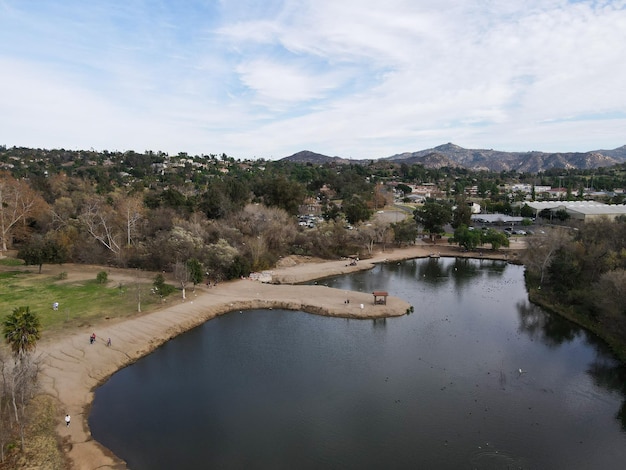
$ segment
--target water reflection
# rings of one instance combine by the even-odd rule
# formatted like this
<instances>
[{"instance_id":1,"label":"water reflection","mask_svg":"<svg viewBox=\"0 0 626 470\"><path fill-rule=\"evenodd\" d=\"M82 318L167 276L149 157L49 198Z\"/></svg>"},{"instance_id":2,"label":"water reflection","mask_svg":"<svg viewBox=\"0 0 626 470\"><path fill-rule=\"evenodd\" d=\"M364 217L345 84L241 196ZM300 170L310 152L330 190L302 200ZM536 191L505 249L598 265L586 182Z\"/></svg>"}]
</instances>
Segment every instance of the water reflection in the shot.
<instances>
[{"instance_id":1,"label":"water reflection","mask_svg":"<svg viewBox=\"0 0 626 470\"><path fill-rule=\"evenodd\" d=\"M550 348L556 348L564 343L571 342L578 338L583 338L585 342L595 349L602 351L606 356L599 356L591 363L586 371L591 377L597 386L626 397L626 368L611 357L606 345L595 336L583 330L575 324L555 315L548 315L539 307L526 301L516 303L520 319L520 331L526 333L532 338L541 342ZM615 416L621 422L621 428L626 431L626 398Z\"/></svg>"},{"instance_id":2,"label":"water reflection","mask_svg":"<svg viewBox=\"0 0 626 470\"><path fill-rule=\"evenodd\" d=\"M550 347L556 347L567 341L573 341L577 336L585 333L578 326L555 315L548 315L539 307L527 301L517 302L517 308L520 319L520 323L519 330L535 340L540 340L544 344Z\"/></svg>"},{"instance_id":3,"label":"water reflection","mask_svg":"<svg viewBox=\"0 0 626 470\"><path fill-rule=\"evenodd\" d=\"M412 279L420 285L436 291L445 289L452 285L457 296L461 296L465 289L476 287L476 280L482 278L489 282L511 282L502 280L510 264L497 260L462 258L428 258L381 264L366 273L357 273L350 276L341 276L326 279L325 284L334 287L344 288L348 287L362 291L370 291L383 288L391 292L398 291L399 286L394 282L398 279L408 280ZM577 325L555 314L549 314L525 298L515 303L519 321L517 332L553 350L573 341L579 340L600 352L595 356L604 358L592 361L586 372L597 386L626 397L626 372L626 368L614 359L603 342ZM615 416L620 422L622 429L626 430L626 398ZM507 381L507 375L502 369L497 372L500 386L504 391ZM406 298L407 291L401 291Z\"/></svg>"},{"instance_id":4,"label":"water reflection","mask_svg":"<svg viewBox=\"0 0 626 470\"><path fill-rule=\"evenodd\" d=\"M587 371L593 379L594 383L598 386L613 392L625 398L620 407L616 415L616 419L620 421L622 430L626 432L626 368L622 365L616 364L612 361L598 359L591 363Z\"/></svg>"},{"instance_id":5,"label":"water reflection","mask_svg":"<svg viewBox=\"0 0 626 470\"><path fill-rule=\"evenodd\" d=\"M528 303L522 268L497 261L439 258L378 265L370 271L319 281L336 288L370 292L382 289L415 305L415 313L397 318L372 320L336 319L279 310L262 310L222 316L172 341L149 356L115 375L97 391L89 422L94 437L128 460L132 468L295 468L306 469L331 468L353 469L372 468L620 468L626 458L624 371L596 340L571 324Z\"/></svg>"}]
</instances>

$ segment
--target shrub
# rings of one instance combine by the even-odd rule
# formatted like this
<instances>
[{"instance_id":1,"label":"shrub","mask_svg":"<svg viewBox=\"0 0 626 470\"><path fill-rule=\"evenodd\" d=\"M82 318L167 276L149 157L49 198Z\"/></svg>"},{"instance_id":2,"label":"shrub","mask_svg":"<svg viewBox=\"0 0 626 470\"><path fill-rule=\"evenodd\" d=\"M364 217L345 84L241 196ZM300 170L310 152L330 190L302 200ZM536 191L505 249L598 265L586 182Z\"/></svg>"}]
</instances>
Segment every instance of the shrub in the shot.
<instances>
[{"instance_id":1,"label":"shrub","mask_svg":"<svg viewBox=\"0 0 626 470\"><path fill-rule=\"evenodd\" d=\"M164 275L158 274L155 278L153 284L154 288L154 292L162 297L167 296L176 290L175 287L165 283Z\"/></svg>"},{"instance_id":2,"label":"shrub","mask_svg":"<svg viewBox=\"0 0 626 470\"><path fill-rule=\"evenodd\" d=\"M106 283L108 279L108 274L104 271L102 271L98 273L96 277L96 281L100 284L104 284Z\"/></svg>"}]
</instances>

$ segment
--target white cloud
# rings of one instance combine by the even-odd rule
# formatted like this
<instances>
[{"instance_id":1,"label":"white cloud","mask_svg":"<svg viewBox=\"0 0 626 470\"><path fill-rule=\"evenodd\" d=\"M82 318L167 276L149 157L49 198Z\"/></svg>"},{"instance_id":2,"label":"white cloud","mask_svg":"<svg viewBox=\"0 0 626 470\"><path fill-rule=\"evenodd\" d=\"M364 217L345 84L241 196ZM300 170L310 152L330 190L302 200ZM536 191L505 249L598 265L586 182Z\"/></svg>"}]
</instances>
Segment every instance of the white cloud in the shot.
<instances>
[{"instance_id":1,"label":"white cloud","mask_svg":"<svg viewBox=\"0 0 626 470\"><path fill-rule=\"evenodd\" d=\"M245 86L256 92L261 102L265 102L265 106L272 107L272 101L289 102L305 102L313 99L325 97L327 92L341 85L342 79L338 74L332 72L321 74L309 69L269 60L259 59L240 65L237 69Z\"/></svg>"},{"instance_id":2,"label":"white cloud","mask_svg":"<svg viewBox=\"0 0 626 470\"><path fill-rule=\"evenodd\" d=\"M587 150L624 145L623 114L626 107L626 89L622 84L626 69L626 1L578 1L552 0L461 2L451 0L425 1L314 0L193 2L179 4L130 2L115 10L106 2L24 2L4 0L0 5L0 62L5 72L0 79L0 97L5 111L0 118L0 143L11 145L178 151L194 153L227 153L239 157L281 157L305 148L334 155L374 158L428 147L451 141L460 145L519 150Z\"/></svg>"}]
</instances>

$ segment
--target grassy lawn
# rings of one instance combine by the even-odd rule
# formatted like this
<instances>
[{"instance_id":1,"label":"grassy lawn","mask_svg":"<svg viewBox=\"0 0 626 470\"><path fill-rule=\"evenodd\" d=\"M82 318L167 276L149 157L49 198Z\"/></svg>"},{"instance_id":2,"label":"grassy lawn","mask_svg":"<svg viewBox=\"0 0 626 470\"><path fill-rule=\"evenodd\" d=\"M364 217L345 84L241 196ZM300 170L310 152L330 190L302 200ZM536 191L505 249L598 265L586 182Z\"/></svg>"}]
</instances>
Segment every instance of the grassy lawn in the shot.
<instances>
[{"instance_id":1,"label":"grassy lawn","mask_svg":"<svg viewBox=\"0 0 626 470\"><path fill-rule=\"evenodd\" d=\"M63 279L59 276L48 276L36 274L35 267L32 272L12 271L0 271L0 322L17 307L26 306L40 317L43 332L56 332L68 327L86 326L98 320L128 317L137 313L137 298L139 289L142 312L152 311L164 305L158 296L151 293L152 284L148 282L141 284L132 284L121 286L114 283L100 284L94 279L72 282ZM58 311L52 308L54 301L59 303Z\"/></svg>"}]
</instances>

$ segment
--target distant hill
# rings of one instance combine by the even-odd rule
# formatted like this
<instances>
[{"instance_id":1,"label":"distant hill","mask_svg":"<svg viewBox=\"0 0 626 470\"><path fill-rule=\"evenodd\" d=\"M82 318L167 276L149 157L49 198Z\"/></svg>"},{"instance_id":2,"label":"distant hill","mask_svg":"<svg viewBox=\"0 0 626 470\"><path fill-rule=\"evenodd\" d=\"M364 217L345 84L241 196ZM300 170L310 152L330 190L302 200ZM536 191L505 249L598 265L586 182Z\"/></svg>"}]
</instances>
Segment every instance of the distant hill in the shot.
<instances>
[{"instance_id":1,"label":"distant hill","mask_svg":"<svg viewBox=\"0 0 626 470\"><path fill-rule=\"evenodd\" d=\"M466 149L452 143L449 143L432 148L413 152L407 152L377 159L393 163L420 164L428 168L455 167L461 167L473 170L480 170L497 172L514 170L519 172L534 173L554 168L573 169L589 169L610 166L626 162L626 145L612 150L598 150L587 152L561 152L551 153L535 151L523 152L509 152L490 149ZM308 151L302 151L282 160L301 162L308 162L316 164L336 163L369 164L372 159L360 160L349 160L336 157L330 157Z\"/></svg>"},{"instance_id":2,"label":"distant hill","mask_svg":"<svg viewBox=\"0 0 626 470\"><path fill-rule=\"evenodd\" d=\"M620 147L612 150L598 150L594 152L596 152L601 154L607 156L618 159L624 161L626 161L626 145L624 145Z\"/></svg>"},{"instance_id":3,"label":"distant hill","mask_svg":"<svg viewBox=\"0 0 626 470\"><path fill-rule=\"evenodd\" d=\"M387 161L402 162L409 164L418 163L427 155L431 158L433 153L440 154L454 162L459 166L474 170L500 171L513 171L534 173L553 168L570 168L587 169L610 166L626 161L626 155L622 158L616 158L607 155L602 151L559 153L548 153L535 151L525 152L508 152L489 149L466 149L451 143L448 143L437 147L416 152L395 155L382 159ZM614 154L619 155L619 149L615 149Z\"/></svg>"},{"instance_id":4,"label":"distant hill","mask_svg":"<svg viewBox=\"0 0 626 470\"><path fill-rule=\"evenodd\" d=\"M327 164L325 163L338 163L342 164L350 162L349 160L336 157L331 157L313 152L305 150L296 153L288 157L283 158L282 160L300 163Z\"/></svg>"}]
</instances>

